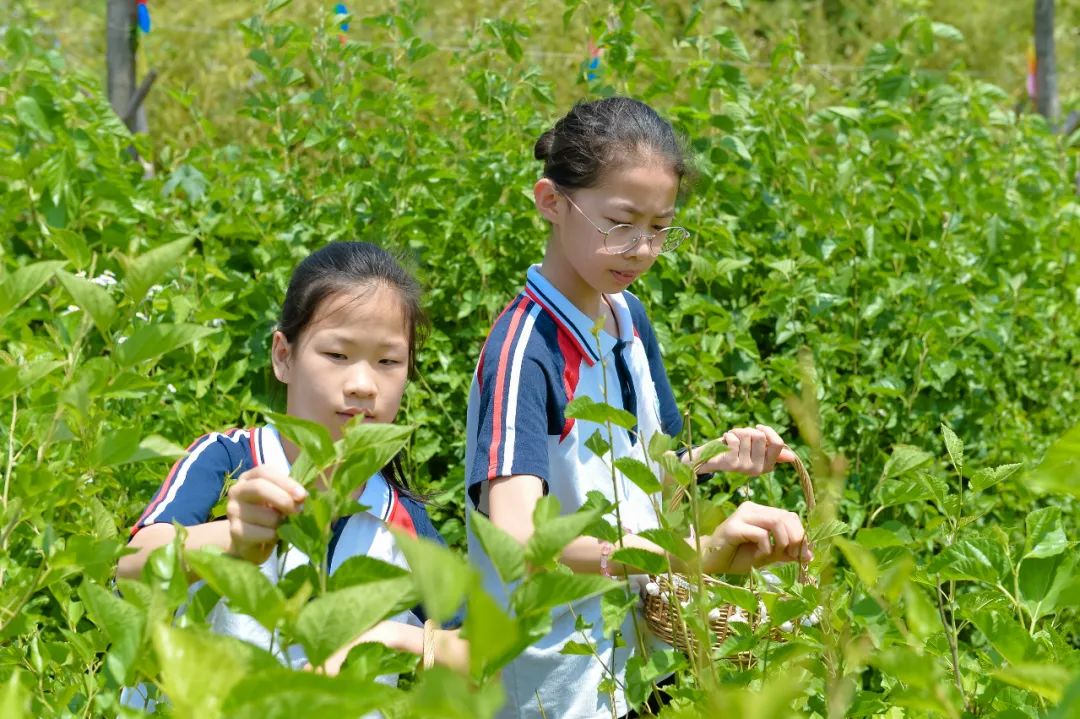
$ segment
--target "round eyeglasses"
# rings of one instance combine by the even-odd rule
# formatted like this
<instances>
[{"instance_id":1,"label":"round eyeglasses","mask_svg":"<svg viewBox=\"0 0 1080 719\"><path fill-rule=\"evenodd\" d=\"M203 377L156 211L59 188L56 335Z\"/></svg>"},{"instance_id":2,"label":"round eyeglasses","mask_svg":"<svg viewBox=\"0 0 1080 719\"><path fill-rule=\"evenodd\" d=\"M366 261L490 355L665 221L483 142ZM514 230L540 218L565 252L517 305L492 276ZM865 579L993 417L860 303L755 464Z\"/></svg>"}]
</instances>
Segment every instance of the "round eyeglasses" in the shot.
<instances>
[{"instance_id":1,"label":"round eyeglasses","mask_svg":"<svg viewBox=\"0 0 1080 719\"><path fill-rule=\"evenodd\" d=\"M642 232L637 226L630 224L617 224L606 230L601 229L572 199L567 193L559 191L567 200L604 238L604 246L607 253L620 255L625 254L638 247L641 240L645 239L651 252L661 254L673 251L684 241L691 235L686 228L675 226L662 228L652 233Z\"/></svg>"}]
</instances>

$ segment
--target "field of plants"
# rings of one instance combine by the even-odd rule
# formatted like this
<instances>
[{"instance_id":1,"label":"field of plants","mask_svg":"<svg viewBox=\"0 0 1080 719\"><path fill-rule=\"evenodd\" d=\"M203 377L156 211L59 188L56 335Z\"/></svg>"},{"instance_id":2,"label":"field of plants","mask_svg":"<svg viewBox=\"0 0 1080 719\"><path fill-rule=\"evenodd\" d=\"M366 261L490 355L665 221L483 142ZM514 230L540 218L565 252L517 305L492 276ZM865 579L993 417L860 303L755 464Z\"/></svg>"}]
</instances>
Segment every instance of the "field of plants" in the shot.
<instances>
[{"instance_id":1,"label":"field of plants","mask_svg":"<svg viewBox=\"0 0 1080 719\"><path fill-rule=\"evenodd\" d=\"M355 7L345 38L328 6L300 13L285 0L252 3L228 25L242 47L206 94L225 97L219 110L166 73L152 92L170 100L148 135L131 136L104 99L101 67L75 61L55 3L15 2L0 29L0 717L142 716L119 706L120 688L145 681L170 699L157 715L216 717L354 717L377 708L387 717L491 717L503 701L498 670L542 634L552 606L603 593L606 626L617 627L636 601L618 581L562 573L553 558L578 534L595 532L599 508L565 518L539 512L537 539L524 548L494 531L488 537L504 577L522 579L510 613L483 592L463 553L465 410L470 377L487 330L542 253L546 229L532 205L533 141L578 98L619 93L647 100L690 138L699 177L677 214L694 235L633 286L653 318L678 400L698 439L755 422L773 425L808 463L820 503L807 518L816 548L812 586L797 583L793 566L778 571L784 591L767 595L769 625L737 633L712 653L658 652L627 667L626 692L639 702L671 671L669 717L1072 717L1080 715L1080 217L1078 136L1055 135L1040 116L1014 110L1017 95L964 64L970 47L958 21L924 14L926 3L888 2L890 22L868 29L842 58L854 69L836 76L808 67L840 43L774 26L764 35L751 32L761 7L643 2L528 4L527 21L480 8L456 17L461 31L435 45L427 31L444 11L405 1L384 12ZM413 485L432 494L431 513L451 547L406 543L412 575L360 562L328 579L315 571L275 587L238 560L170 545L153 556L141 581L113 579L131 526L188 442L209 430L256 425L284 405L269 369L269 343L289 272L310 251L336 238L372 240L408 255L424 285L433 327L403 404L401 431L357 432L338 445L286 422L314 466L341 458L375 468L403 444ZM337 677L287 670L267 653L208 633L205 615L221 595L304 648L314 664L395 609L420 602L438 619L464 606L472 651L468 678L440 668L414 673L416 657L361 644ZM670 538L712 528L744 497L805 512L797 480L786 468L758 479L721 475L691 491L696 501L664 518ZM338 494L311 502L288 541L319 552ZM550 39L583 47L590 36L604 49L599 68L534 54ZM758 609L754 593L734 588L691 607L703 617L713 602ZM207 581L190 603L185 566ZM373 681L391 670L407 677L396 690ZM820 623L798 622L820 605Z\"/></svg>"}]
</instances>

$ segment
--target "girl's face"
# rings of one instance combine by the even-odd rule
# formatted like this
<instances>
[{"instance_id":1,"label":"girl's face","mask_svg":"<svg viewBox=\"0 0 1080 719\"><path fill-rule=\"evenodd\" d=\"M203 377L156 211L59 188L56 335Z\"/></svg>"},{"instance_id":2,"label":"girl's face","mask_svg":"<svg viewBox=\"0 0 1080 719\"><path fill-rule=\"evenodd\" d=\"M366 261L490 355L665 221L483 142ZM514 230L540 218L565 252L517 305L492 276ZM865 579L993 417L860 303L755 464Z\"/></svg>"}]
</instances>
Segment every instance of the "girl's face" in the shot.
<instances>
[{"instance_id":1,"label":"girl's face","mask_svg":"<svg viewBox=\"0 0 1080 719\"><path fill-rule=\"evenodd\" d=\"M677 175L665 163L645 161L608 171L596 186L571 191L572 202L554 188L550 180L541 180L536 187L537 204L541 211L554 225L552 243L545 261L554 260L559 274L566 276L562 284L577 285L559 287L574 302L574 294L592 293L611 294L623 291L650 268L658 257L648 241L642 240L624 254L612 254L605 247L604 235L596 229L607 230L618 224L632 224L643 234L652 234L662 228L672 225L679 182ZM545 182L549 187L542 191Z\"/></svg>"},{"instance_id":2,"label":"girl's face","mask_svg":"<svg viewBox=\"0 0 1080 719\"><path fill-rule=\"evenodd\" d=\"M272 361L276 377L287 386L287 414L325 425L335 440L342 436L342 425L355 418L363 422L393 423L399 408L408 376L409 340L404 309L398 291L380 284L357 288L357 293L335 293L325 298L295 343L290 343L280 331L273 334Z\"/></svg>"}]
</instances>

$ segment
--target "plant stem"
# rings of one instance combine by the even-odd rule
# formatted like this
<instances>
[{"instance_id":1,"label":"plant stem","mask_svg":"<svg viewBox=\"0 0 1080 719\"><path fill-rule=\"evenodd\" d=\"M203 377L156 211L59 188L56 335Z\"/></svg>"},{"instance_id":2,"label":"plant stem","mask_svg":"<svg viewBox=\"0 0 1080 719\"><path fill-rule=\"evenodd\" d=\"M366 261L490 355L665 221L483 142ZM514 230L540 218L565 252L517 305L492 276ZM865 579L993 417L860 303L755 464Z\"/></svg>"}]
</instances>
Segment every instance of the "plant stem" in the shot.
<instances>
[{"instance_id":1,"label":"plant stem","mask_svg":"<svg viewBox=\"0 0 1080 719\"><path fill-rule=\"evenodd\" d=\"M944 593L939 581L935 585L939 614L949 642L953 672L956 686L966 706L967 699L963 688L959 664L957 640L954 613L951 622L947 619L943 599Z\"/></svg>"}]
</instances>

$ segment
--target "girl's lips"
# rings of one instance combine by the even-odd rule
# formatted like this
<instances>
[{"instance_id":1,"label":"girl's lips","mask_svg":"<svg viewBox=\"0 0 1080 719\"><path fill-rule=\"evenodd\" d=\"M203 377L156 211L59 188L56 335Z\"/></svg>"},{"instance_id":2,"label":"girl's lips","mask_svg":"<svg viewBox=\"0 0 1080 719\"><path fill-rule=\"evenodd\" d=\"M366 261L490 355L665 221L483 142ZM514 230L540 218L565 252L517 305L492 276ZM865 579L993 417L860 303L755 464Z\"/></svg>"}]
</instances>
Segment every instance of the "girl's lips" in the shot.
<instances>
[{"instance_id":1,"label":"girl's lips","mask_svg":"<svg viewBox=\"0 0 1080 719\"><path fill-rule=\"evenodd\" d=\"M615 270L610 270L612 276L618 281L625 284L631 283L639 274L635 272L623 272Z\"/></svg>"}]
</instances>

